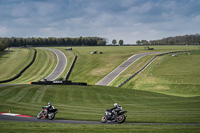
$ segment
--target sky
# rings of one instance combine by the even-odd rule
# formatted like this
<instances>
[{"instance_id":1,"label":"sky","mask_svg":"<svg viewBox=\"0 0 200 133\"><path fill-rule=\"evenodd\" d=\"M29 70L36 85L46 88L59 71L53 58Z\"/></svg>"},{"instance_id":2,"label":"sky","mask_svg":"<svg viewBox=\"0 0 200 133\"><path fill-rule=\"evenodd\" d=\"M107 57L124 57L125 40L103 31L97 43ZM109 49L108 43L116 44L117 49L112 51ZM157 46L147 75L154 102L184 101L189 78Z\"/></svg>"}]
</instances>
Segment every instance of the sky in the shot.
<instances>
[{"instance_id":1,"label":"sky","mask_svg":"<svg viewBox=\"0 0 200 133\"><path fill-rule=\"evenodd\" d=\"M73 37L83 37L94 36L106 38L108 39L108 43L112 43L113 38L117 40L117 42L122 39L125 44L135 44L137 40L154 40L172 36L200 33L200 0L0 0L0 37Z\"/></svg>"}]
</instances>

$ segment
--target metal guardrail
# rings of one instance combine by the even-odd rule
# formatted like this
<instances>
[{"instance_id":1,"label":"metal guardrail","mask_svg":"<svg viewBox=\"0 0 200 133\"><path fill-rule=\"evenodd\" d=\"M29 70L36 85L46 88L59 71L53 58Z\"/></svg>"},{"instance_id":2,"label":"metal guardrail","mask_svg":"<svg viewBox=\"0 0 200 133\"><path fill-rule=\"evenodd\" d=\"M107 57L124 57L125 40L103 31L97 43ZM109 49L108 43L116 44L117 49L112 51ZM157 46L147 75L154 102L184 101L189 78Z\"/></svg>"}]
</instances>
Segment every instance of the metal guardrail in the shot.
<instances>
[{"instance_id":1,"label":"metal guardrail","mask_svg":"<svg viewBox=\"0 0 200 133\"><path fill-rule=\"evenodd\" d=\"M66 82L67 81L70 75L76 61L77 57L77 54L74 58L74 59L68 72L65 78Z\"/></svg>"}]
</instances>

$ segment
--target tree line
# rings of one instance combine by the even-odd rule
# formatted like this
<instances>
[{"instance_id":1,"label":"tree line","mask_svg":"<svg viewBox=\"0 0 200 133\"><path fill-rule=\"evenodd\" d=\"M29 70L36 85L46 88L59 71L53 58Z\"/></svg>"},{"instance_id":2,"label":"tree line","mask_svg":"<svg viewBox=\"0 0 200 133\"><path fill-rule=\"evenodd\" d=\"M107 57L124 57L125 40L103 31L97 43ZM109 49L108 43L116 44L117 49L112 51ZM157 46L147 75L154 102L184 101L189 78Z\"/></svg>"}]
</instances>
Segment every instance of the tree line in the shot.
<instances>
[{"instance_id":1,"label":"tree line","mask_svg":"<svg viewBox=\"0 0 200 133\"><path fill-rule=\"evenodd\" d=\"M138 45L149 45L147 44L154 45L200 45L200 34L197 34L193 35L187 35L181 36L169 37L157 40L149 40L151 41L143 40L137 40L136 43Z\"/></svg>"},{"instance_id":2,"label":"tree line","mask_svg":"<svg viewBox=\"0 0 200 133\"><path fill-rule=\"evenodd\" d=\"M8 46L6 42L2 39L0 37L0 51L4 51Z\"/></svg>"},{"instance_id":3,"label":"tree line","mask_svg":"<svg viewBox=\"0 0 200 133\"><path fill-rule=\"evenodd\" d=\"M9 47L13 47L30 46L101 46L106 45L106 40L105 38L95 37L88 37L70 38L69 37L63 38L57 38L53 37L43 38L40 37L36 38L34 37L30 38L26 38L12 37L10 38L0 38L2 40L6 43L7 43Z\"/></svg>"}]
</instances>

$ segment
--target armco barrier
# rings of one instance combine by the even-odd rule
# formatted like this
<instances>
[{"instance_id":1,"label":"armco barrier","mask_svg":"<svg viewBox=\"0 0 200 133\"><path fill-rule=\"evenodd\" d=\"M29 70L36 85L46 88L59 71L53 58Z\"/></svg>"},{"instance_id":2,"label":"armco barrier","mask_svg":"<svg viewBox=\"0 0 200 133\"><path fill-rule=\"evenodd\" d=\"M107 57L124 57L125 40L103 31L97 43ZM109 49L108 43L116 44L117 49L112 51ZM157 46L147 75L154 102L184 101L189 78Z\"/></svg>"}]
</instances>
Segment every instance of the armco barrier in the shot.
<instances>
[{"instance_id":1,"label":"armco barrier","mask_svg":"<svg viewBox=\"0 0 200 133\"><path fill-rule=\"evenodd\" d=\"M192 50L188 51L177 51L164 53L154 56L152 60L148 62L145 66L135 73L128 78L116 87L121 87L122 86L134 77L142 71L152 62L159 56L163 56L164 55L176 53L184 52L188 52L197 51L195 50Z\"/></svg>"},{"instance_id":2,"label":"armco barrier","mask_svg":"<svg viewBox=\"0 0 200 133\"><path fill-rule=\"evenodd\" d=\"M30 84L43 85L82 85L86 86L87 84L88 83L78 82L64 81L41 81L37 82L30 82Z\"/></svg>"},{"instance_id":3,"label":"armco barrier","mask_svg":"<svg viewBox=\"0 0 200 133\"><path fill-rule=\"evenodd\" d=\"M36 48L35 50L34 48L35 53L34 51L34 55L32 61L22 70L15 76L12 78L6 80L0 81L0 83L4 83L12 81L18 78L31 66L34 62L36 58L37 52Z\"/></svg>"},{"instance_id":4,"label":"armco barrier","mask_svg":"<svg viewBox=\"0 0 200 133\"><path fill-rule=\"evenodd\" d=\"M66 82L67 81L70 75L76 61L77 57L77 54L74 58L74 59L68 72L65 78Z\"/></svg>"}]
</instances>

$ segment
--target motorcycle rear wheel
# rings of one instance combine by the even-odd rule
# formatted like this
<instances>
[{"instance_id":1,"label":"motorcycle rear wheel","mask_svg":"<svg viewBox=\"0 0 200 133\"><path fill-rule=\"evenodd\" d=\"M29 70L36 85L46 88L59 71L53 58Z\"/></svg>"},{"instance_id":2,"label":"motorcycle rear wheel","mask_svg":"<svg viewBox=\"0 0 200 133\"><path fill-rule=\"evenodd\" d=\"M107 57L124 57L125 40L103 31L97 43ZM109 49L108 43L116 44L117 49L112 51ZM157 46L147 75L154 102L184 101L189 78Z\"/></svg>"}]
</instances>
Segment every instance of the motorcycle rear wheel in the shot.
<instances>
[{"instance_id":1,"label":"motorcycle rear wheel","mask_svg":"<svg viewBox=\"0 0 200 133\"><path fill-rule=\"evenodd\" d=\"M37 119L41 119L42 117L42 113L38 113L37 118Z\"/></svg>"},{"instance_id":2,"label":"motorcycle rear wheel","mask_svg":"<svg viewBox=\"0 0 200 133\"><path fill-rule=\"evenodd\" d=\"M49 115L48 113L48 119L50 120L54 119L55 115L54 113L50 113Z\"/></svg>"},{"instance_id":3,"label":"motorcycle rear wheel","mask_svg":"<svg viewBox=\"0 0 200 133\"><path fill-rule=\"evenodd\" d=\"M108 118L105 114L101 119L101 123L106 123L108 119Z\"/></svg>"},{"instance_id":4,"label":"motorcycle rear wheel","mask_svg":"<svg viewBox=\"0 0 200 133\"><path fill-rule=\"evenodd\" d=\"M126 120L126 116L124 115L120 115L119 117L118 115L117 121L118 123L122 123Z\"/></svg>"}]
</instances>

